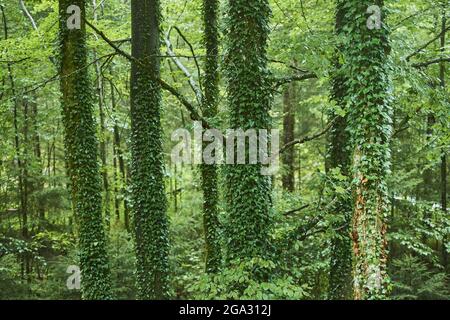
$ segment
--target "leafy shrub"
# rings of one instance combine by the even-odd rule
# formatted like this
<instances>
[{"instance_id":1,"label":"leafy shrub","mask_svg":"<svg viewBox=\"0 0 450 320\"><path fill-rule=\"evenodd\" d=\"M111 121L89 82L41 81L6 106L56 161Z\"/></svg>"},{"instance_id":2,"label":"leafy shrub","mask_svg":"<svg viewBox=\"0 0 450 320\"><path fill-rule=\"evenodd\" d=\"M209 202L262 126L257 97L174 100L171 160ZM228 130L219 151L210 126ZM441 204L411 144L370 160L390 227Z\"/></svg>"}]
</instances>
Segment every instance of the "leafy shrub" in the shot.
<instances>
[{"instance_id":1,"label":"leafy shrub","mask_svg":"<svg viewBox=\"0 0 450 320\"><path fill-rule=\"evenodd\" d=\"M394 270L392 276L393 287L392 296L395 299L418 300L435 300L450 299L450 293L448 283L448 278L444 272L434 271L430 271L428 266L418 258L411 255L406 255L402 258L400 258L393 261Z\"/></svg>"},{"instance_id":2,"label":"leafy shrub","mask_svg":"<svg viewBox=\"0 0 450 320\"><path fill-rule=\"evenodd\" d=\"M285 276L279 277L270 277L276 270L276 264L272 261L266 260L259 258L253 258L245 261L236 262L230 267L222 270L217 275L211 275L205 274L194 280L192 285L188 289L194 299L212 299L225 300L230 299L235 300L239 299L252 300L265 300L270 299L297 300L302 299L308 296L307 287L298 284L294 282L292 277ZM265 275L269 275L267 279L259 281L255 279L261 279Z\"/></svg>"}]
</instances>

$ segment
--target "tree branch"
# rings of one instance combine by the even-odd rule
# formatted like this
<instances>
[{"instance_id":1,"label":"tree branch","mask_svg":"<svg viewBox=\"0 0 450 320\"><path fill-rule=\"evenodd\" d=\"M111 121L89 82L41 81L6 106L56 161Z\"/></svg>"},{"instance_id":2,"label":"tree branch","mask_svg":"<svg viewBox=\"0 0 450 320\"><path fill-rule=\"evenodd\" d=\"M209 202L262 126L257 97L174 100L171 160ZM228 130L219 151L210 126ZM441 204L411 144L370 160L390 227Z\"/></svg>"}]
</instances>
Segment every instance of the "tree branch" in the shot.
<instances>
[{"instance_id":1,"label":"tree branch","mask_svg":"<svg viewBox=\"0 0 450 320\"><path fill-rule=\"evenodd\" d=\"M169 92L179 100L186 108L189 112L192 120L196 121L200 121L202 122L202 126L207 129L211 129L211 127L209 123L201 116L193 105L178 91L163 80L159 78L159 81L163 89L167 90Z\"/></svg>"},{"instance_id":2,"label":"tree branch","mask_svg":"<svg viewBox=\"0 0 450 320\"><path fill-rule=\"evenodd\" d=\"M293 214L301 211L308 208L310 205L311 204L307 204L300 207L301 208L291 210L283 213L284 216L289 216Z\"/></svg>"},{"instance_id":3,"label":"tree branch","mask_svg":"<svg viewBox=\"0 0 450 320\"><path fill-rule=\"evenodd\" d=\"M440 32L437 36L432 39L420 47L415 51L406 57L406 61L408 61L414 56L418 54L424 49L432 43L441 37L442 35L443 34L449 30L450 30L450 26Z\"/></svg>"},{"instance_id":4,"label":"tree branch","mask_svg":"<svg viewBox=\"0 0 450 320\"><path fill-rule=\"evenodd\" d=\"M193 58L197 69L199 81L199 85L201 92L203 92L201 80L201 70L197 59L197 55L196 55L193 47L191 44L181 31L177 26L173 26L173 27L185 42L189 47L192 54L192 58ZM170 31L169 29L169 33L170 35Z\"/></svg>"},{"instance_id":5,"label":"tree branch","mask_svg":"<svg viewBox=\"0 0 450 320\"><path fill-rule=\"evenodd\" d=\"M412 64L413 67L418 68L428 67L430 65L439 63L444 62L450 62L450 57L444 57L442 58L438 58L428 61L420 63Z\"/></svg>"},{"instance_id":6,"label":"tree branch","mask_svg":"<svg viewBox=\"0 0 450 320\"><path fill-rule=\"evenodd\" d=\"M163 89L169 92L178 99L180 103L182 103L190 113L191 119L202 122L203 127L209 129L211 127L207 121L201 116L193 105L177 90L162 79L158 78L159 83ZM142 65L141 61L140 61L131 55L127 53L121 49L101 31L94 26L89 21L85 20L86 24L90 27L107 43L120 55L124 57L131 62L138 63L136 64Z\"/></svg>"},{"instance_id":7,"label":"tree branch","mask_svg":"<svg viewBox=\"0 0 450 320\"><path fill-rule=\"evenodd\" d=\"M301 81L309 79L316 79L317 77L317 75L313 73L305 73L307 74L296 75L285 77L277 79L274 79L275 83L274 84L274 88L276 89L285 84L290 83L296 81Z\"/></svg>"},{"instance_id":8,"label":"tree branch","mask_svg":"<svg viewBox=\"0 0 450 320\"><path fill-rule=\"evenodd\" d=\"M303 69L300 68L294 65L286 63L286 62L279 60L273 59L269 59L268 61L273 63L282 64L298 72L305 73L310 73L307 70Z\"/></svg>"},{"instance_id":9,"label":"tree branch","mask_svg":"<svg viewBox=\"0 0 450 320\"><path fill-rule=\"evenodd\" d=\"M325 128L318 132L312 135L308 135L300 139L297 139L290 142L286 144L281 148L280 153L281 154L282 153L289 148L295 145L304 143L318 138L324 135L331 129L335 122L336 122L337 118L334 118L334 119L330 121L328 125Z\"/></svg>"},{"instance_id":10,"label":"tree branch","mask_svg":"<svg viewBox=\"0 0 450 320\"><path fill-rule=\"evenodd\" d=\"M131 62L139 63L140 65L140 61L124 51L117 46L113 41L106 37L106 35L87 20L85 18L85 23L91 28L106 42L120 55L124 57Z\"/></svg>"},{"instance_id":11,"label":"tree branch","mask_svg":"<svg viewBox=\"0 0 450 320\"><path fill-rule=\"evenodd\" d=\"M189 84L196 96L197 101L200 106L203 99L202 89L198 86L189 70L183 65L179 59L177 59L176 55L172 49L173 47L170 41L170 34L172 26L167 33L165 39L166 46L167 50L167 53L171 58L175 64L185 75L188 79ZM182 37L186 43L190 46L193 56L195 56L192 46L188 43L184 36L180 33L179 29L173 26ZM198 69L199 74L200 76L200 70L196 58L194 58Z\"/></svg>"},{"instance_id":12,"label":"tree branch","mask_svg":"<svg viewBox=\"0 0 450 320\"><path fill-rule=\"evenodd\" d=\"M19 2L22 10L27 17L30 21L32 25L33 29L37 31L38 28L36 23L34 19L26 7L24 2L25 1L21 0Z\"/></svg>"}]
</instances>

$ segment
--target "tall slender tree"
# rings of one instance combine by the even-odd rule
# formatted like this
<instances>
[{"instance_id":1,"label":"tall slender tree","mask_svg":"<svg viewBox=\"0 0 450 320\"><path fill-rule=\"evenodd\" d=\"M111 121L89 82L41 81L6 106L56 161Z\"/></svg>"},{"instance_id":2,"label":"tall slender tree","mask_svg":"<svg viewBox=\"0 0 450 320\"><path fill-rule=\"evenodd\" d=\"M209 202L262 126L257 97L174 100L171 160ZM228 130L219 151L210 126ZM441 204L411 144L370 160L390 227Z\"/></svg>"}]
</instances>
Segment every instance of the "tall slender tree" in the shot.
<instances>
[{"instance_id":1,"label":"tall slender tree","mask_svg":"<svg viewBox=\"0 0 450 320\"><path fill-rule=\"evenodd\" d=\"M387 278L386 265L387 261L386 218L389 212L388 203L389 202L386 178L390 170L390 140L392 128L392 110L390 106L391 94L389 52L390 54L389 32L385 19L385 10L382 0L351 0L342 2L342 8L346 11L345 16L352 19L345 19L342 25L343 35L343 60L342 71L346 77L345 84L347 93L344 100L348 113L348 125L351 137L352 155L352 173L354 182L353 225L352 233L354 257L354 299L374 299L385 298L387 294Z\"/></svg>"},{"instance_id":2,"label":"tall slender tree","mask_svg":"<svg viewBox=\"0 0 450 320\"><path fill-rule=\"evenodd\" d=\"M227 82L228 104L230 119L229 125L231 129L266 129L270 127L271 123L269 112L272 97L270 87L269 72L267 66L267 43L269 32L269 19L271 12L268 0L230 0L227 6L226 29L225 73ZM271 182L270 177L261 175L261 164L238 164L228 166L226 170L226 188L227 220L225 228L226 244L226 260L227 264L234 260L240 260L255 257L265 257L270 251L269 233L271 228ZM246 148L248 157L248 144Z\"/></svg>"},{"instance_id":3,"label":"tall slender tree","mask_svg":"<svg viewBox=\"0 0 450 320\"><path fill-rule=\"evenodd\" d=\"M132 53L133 57L131 75L131 150L132 156L131 173L132 205L137 263L137 276L138 298L143 299L163 299L168 297L168 256L169 252L168 227L164 181L162 139L160 117L161 91L158 79L160 75L160 4L159 0L131 0L132 28Z\"/></svg>"},{"instance_id":4,"label":"tall slender tree","mask_svg":"<svg viewBox=\"0 0 450 320\"><path fill-rule=\"evenodd\" d=\"M208 118L214 118L217 113L219 76L218 63L219 42L218 17L219 4L218 0L203 0L203 13L204 43L206 50L205 69L203 81L204 92L203 101L203 115ZM217 272L221 262L220 233L218 214L218 205L219 195L217 181L217 167L212 164L202 164L202 174L203 204L203 219L206 248L206 271L211 272Z\"/></svg>"},{"instance_id":5,"label":"tall slender tree","mask_svg":"<svg viewBox=\"0 0 450 320\"><path fill-rule=\"evenodd\" d=\"M103 205L104 217L108 231L110 227L110 192L107 161L107 147L108 143L107 139L106 120L105 110L104 84L100 61L97 58L97 51L93 49L93 54L95 61L96 87L98 102L98 106L100 122L99 131L100 141L99 148L101 164L101 170L103 187L104 197ZM97 22L98 18L99 5L98 5L96 0L92 0L93 16L94 21ZM99 37L95 34L96 40Z\"/></svg>"},{"instance_id":6,"label":"tall slender tree","mask_svg":"<svg viewBox=\"0 0 450 320\"><path fill-rule=\"evenodd\" d=\"M330 276L329 281L329 297L334 300L352 299L352 242L350 237L352 210L352 202L350 197L345 193L337 193L331 209L334 219L333 226L336 232L331 240ZM332 169L339 169L340 174L345 177L349 177L349 168L351 160L348 145L349 135L347 129L347 117L338 115L333 109L330 113L330 121L334 121L329 134L328 165L328 172L334 173ZM345 112L345 106L344 102L347 94L346 87L346 75L341 71L340 54L343 46L339 45L335 49L334 63L334 67L331 84L331 97L335 102L337 107ZM337 1L335 13L335 34L338 40L343 32L344 19L346 19L346 13L343 1ZM336 185L340 179L336 179Z\"/></svg>"},{"instance_id":7,"label":"tall slender tree","mask_svg":"<svg viewBox=\"0 0 450 320\"><path fill-rule=\"evenodd\" d=\"M441 208L444 213L447 213L447 150L443 150L441 156L441 162L440 171L441 175L440 182L441 204ZM446 41L446 32L447 18L446 14L448 10L445 1L442 1L442 10L441 27L440 46L440 50L443 55L445 53ZM444 97L446 97L445 93L446 87L446 83L445 79L446 73L446 62L442 61L439 66L439 79L441 89ZM448 254L447 249L445 244L448 240L448 235L443 238L442 253L442 257L444 268L444 270L447 270L448 264Z\"/></svg>"},{"instance_id":8,"label":"tall slender tree","mask_svg":"<svg viewBox=\"0 0 450 320\"><path fill-rule=\"evenodd\" d=\"M106 247L106 240L102 218L102 203L100 172L97 160L98 152L98 142L96 136L96 126L93 114L93 100L91 82L88 74L85 19L85 0L59 0L60 60L60 84L62 95L63 118L65 133L66 161L68 174L71 182L71 189L74 212L79 225L79 237L80 259L82 278L82 295L84 299L111 299L111 284ZM75 21L73 30L68 28L68 19L70 24Z\"/></svg>"},{"instance_id":9,"label":"tall slender tree","mask_svg":"<svg viewBox=\"0 0 450 320\"><path fill-rule=\"evenodd\" d=\"M294 82L290 82L286 87L284 91L283 100L283 144L285 145L289 143L294 140L295 136L295 111L294 104L296 96L296 87ZM289 148L283 152L282 157L283 170L282 183L282 188L288 191L293 192L295 187L295 170L294 166L295 156L295 148Z\"/></svg>"}]
</instances>

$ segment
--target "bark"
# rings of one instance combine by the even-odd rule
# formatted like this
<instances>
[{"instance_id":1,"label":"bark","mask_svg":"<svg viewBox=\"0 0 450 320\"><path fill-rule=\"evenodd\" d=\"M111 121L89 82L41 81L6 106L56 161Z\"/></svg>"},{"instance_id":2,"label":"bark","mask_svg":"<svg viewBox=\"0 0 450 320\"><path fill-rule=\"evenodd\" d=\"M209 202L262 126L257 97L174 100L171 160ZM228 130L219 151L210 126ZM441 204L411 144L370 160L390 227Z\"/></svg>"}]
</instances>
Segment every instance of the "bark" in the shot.
<instances>
[{"instance_id":1,"label":"bark","mask_svg":"<svg viewBox=\"0 0 450 320\"><path fill-rule=\"evenodd\" d=\"M33 147L35 160L37 163L37 169L35 173L36 187L36 191L41 191L44 189L43 170L43 166L40 136L39 131L38 106L35 101L30 101L31 107L32 126L33 134ZM42 200L38 197L36 206L39 219L39 224L42 229L42 225L45 219L45 207L42 202Z\"/></svg>"},{"instance_id":2,"label":"bark","mask_svg":"<svg viewBox=\"0 0 450 320\"><path fill-rule=\"evenodd\" d=\"M120 146L120 137L116 140L116 130L117 128L117 136L119 133L119 128L115 126L117 126L117 120L115 119L116 113L116 104L114 88L112 81L110 81L111 99L111 110L114 118L113 147L113 162L114 176L113 174L114 180L114 207L115 215L117 222L120 222L120 198L118 185L123 182L118 177L118 171L119 171L117 163L118 163L118 159Z\"/></svg>"}]
</instances>

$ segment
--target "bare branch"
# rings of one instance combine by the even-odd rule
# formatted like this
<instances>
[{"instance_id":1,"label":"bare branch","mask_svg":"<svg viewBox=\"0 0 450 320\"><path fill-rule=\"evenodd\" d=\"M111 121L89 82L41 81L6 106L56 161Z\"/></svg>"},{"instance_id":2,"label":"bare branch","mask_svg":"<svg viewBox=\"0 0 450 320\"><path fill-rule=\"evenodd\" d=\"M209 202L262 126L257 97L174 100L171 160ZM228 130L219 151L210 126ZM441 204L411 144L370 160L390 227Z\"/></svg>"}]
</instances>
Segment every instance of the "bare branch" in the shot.
<instances>
[{"instance_id":1,"label":"bare branch","mask_svg":"<svg viewBox=\"0 0 450 320\"><path fill-rule=\"evenodd\" d=\"M207 129L210 129L211 127L207 121L201 116L193 105L178 91L163 80L159 78L159 81L163 89L167 90L169 92L179 100L186 108L190 113L191 119L195 121L200 121L202 122L202 126Z\"/></svg>"},{"instance_id":2,"label":"bare branch","mask_svg":"<svg viewBox=\"0 0 450 320\"><path fill-rule=\"evenodd\" d=\"M196 55L193 47L191 44L181 31L177 26L173 26L173 27L181 37L184 41L189 47L192 54L192 58L193 58L197 69L199 81L199 86L202 93L203 91L201 81L201 70L197 59L197 55ZM170 35L170 31L169 29L169 33Z\"/></svg>"},{"instance_id":3,"label":"bare branch","mask_svg":"<svg viewBox=\"0 0 450 320\"><path fill-rule=\"evenodd\" d=\"M450 30L450 26L440 32L437 36L432 39L420 47L415 51L406 57L406 61L408 61L414 56L418 54L424 49L432 43L438 39L445 33L449 30Z\"/></svg>"},{"instance_id":4,"label":"bare branch","mask_svg":"<svg viewBox=\"0 0 450 320\"><path fill-rule=\"evenodd\" d=\"M91 28L106 42L120 55L131 61L138 63L140 63L139 60L135 58L118 47L113 41L106 37L106 35L87 20L85 19L86 24Z\"/></svg>"},{"instance_id":5,"label":"bare branch","mask_svg":"<svg viewBox=\"0 0 450 320\"><path fill-rule=\"evenodd\" d=\"M200 88L195 81L192 74L189 71L176 56L176 54L174 53L172 45L170 41L170 32L171 28L170 28L164 40L165 40L167 51L167 53L175 64L185 75L188 79L189 84L196 96L197 101L199 105L201 105L203 98L202 92ZM193 55L195 55L194 52Z\"/></svg>"},{"instance_id":6,"label":"bare branch","mask_svg":"<svg viewBox=\"0 0 450 320\"><path fill-rule=\"evenodd\" d=\"M30 21L32 25L33 29L37 31L38 29L37 25L34 19L26 7L24 2L25 1L21 0L19 2L22 10L27 17Z\"/></svg>"},{"instance_id":7,"label":"bare branch","mask_svg":"<svg viewBox=\"0 0 450 320\"><path fill-rule=\"evenodd\" d=\"M450 57L444 57L442 58L438 58L428 61L420 63L412 64L413 67L418 68L428 67L430 65L439 63L444 62L450 62Z\"/></svg>"},{"instance_id":8,"label":"bare branch","mask_svg":"<svg viewBox=\"0 0 450 320\"><path fill-rule=\"evenodd\" d=\"M317 77L317 75L313 73L307 73L305 74L295 75L278 79L275 79L274 88L276 89L285 84L290 83L296 81L301 81L309 79L316 79Z\"/></svg>"},{"instance_id":9,"label":"bare branch","mask_svg":"<svg viewBox=\"0 0 450 320\"><path fill-rule=\"evenodd\" d=\"M283 213L284 216L289 216L293 214L301 211L308 208L310 205L311 204L306 204L299 208L291 210L288 211Z\"/></svg>"},{"instance_id":10,"label":"bare branch","mask_svg":"<svg viewBox=\"0 0 450 320\"><path fill-rule=\"evenodd\" d=\"M193 105L177 90L166 82L160 78L158 78L159 83L163 89L169 92L178 99L180 103L182 103L190 113L191 119L197 121L201 121L204 128L211 128L208 122L201 116ZM124 57L131 62L134 62L141 65L142 63L137 59L131 55L127 53L121 49L101 31L99 30L89 22L86 19L86 24L90 27L107 43L120 55Z\"/></svg>"},{"instance_id":11,"label":"bare branch","mask_svg":"<svg viewBox=\"0 0 450 320\"><path fill-rule=\"evenodd\" d=\"M296 71L303 73L310 73L307 70L303 69L300 68L294 65L286 63L286 62L279 60L274 59L270 59L267 61L274 63L286 65L288 67Z\"/></svg>"}]
</instances>

